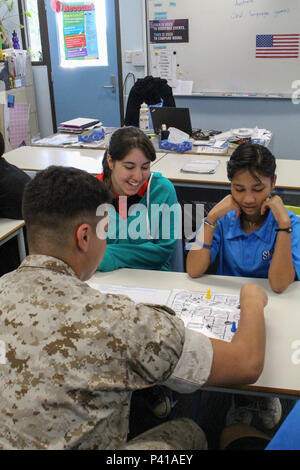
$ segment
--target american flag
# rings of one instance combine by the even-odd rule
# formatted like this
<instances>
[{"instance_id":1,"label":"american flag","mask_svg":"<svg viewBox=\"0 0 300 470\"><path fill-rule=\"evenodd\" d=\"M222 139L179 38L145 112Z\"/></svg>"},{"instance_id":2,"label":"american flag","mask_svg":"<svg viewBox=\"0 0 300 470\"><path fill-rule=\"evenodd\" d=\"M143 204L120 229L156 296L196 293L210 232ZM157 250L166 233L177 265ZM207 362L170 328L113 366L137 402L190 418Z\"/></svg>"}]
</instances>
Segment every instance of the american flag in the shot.
<instances>
[{"instance_id":1,"label":"american flag","mask_svg":"<svg viewBox=\"0 0 300 470\"><path fill-rule=\"evenodd\" d=\"M299 48L299 34L265 34L261 35L256 35L256 58L298 58Z\"/></svg>"}]
</instances>

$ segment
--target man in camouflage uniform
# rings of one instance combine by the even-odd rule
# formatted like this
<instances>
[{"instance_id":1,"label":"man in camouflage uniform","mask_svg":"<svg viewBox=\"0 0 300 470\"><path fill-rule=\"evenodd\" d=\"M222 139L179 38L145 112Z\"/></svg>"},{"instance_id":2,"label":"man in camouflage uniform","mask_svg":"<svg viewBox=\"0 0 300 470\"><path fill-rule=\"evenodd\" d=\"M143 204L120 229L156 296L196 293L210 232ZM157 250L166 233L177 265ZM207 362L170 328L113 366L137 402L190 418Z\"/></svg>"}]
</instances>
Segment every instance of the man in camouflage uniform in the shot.
<instances>
[{"instance_id":1,"label":"man in camouflage uniform","mask_svg":"<svg viewBox=\"0 0 300 470\"><path fill-rule=\"evenodd\" d=\"M245 313L241 318L241 333L235 335L236 344L209 339L201 334L185 329L183 323L165 307L137 304L125 296L99 293L83 282L90 278L102 259L105 249L106 213L96 217L97 206L110 202L110 195L100 181L82 171L70 168L50 167L37 175L28 185L24 195L23 214L26 223L30 254L17 270L0 278L0 341L5 350L0 367L1 404L0 411L0 449L193 449L206 447L206 439L201 429L192 421L185 419L175 420L164 424L126 444L131 392L162 382L180 392L192 392L204 384L211 385L221 383L246 383L257 379L262 368L264 347L264 329L263 310L267 296L256 286L246 286L241 295L241 306L245 305ZM228 359L233 360L233 367L224 372L224 362ZM244 346L248 334L251 339L251 351ZM241 360L245 366L237 365Z\"/></svg>"}]
</instances>

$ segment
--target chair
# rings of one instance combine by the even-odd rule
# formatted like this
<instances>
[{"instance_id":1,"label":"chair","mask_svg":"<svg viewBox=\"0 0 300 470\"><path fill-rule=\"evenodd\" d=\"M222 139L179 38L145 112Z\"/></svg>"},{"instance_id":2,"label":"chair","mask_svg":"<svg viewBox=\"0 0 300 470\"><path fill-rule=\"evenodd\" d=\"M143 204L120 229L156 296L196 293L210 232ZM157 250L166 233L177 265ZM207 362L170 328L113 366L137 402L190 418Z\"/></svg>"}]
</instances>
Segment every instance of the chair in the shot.
<instances>
[{"instance_id":1,"label":"chair","mask_svg":"<svg viewBox=\"0 0 300 470\"><path fill-rule=\"evenodd\" d=\"M175 272L185 272L184 260L183 247L183 240L178 238L176 242L172 256L170 261L171 263L172 271Z\"/></svg>"},{"instance_id":2,"label":"chair","mask_svg":"<svg viewBox=\"0 0 300 470\"><path fill-rule=\"evenodd\" d=\"M285 208L288 210L289 210L298 216L299 219L300 217L300 207L292 206L287 206L286 204Z\"/></svg>"},{"instance_id":3,"label":"chair","mask_svg":"<svg viewBox=\"0 0 300 470\"><path fill-rule=\"evenodd\" d=\"M176 107L175 101L173 95L172 87L167 84L167 80L156 77L148 76L142 79L138 79L131 89L128 98L125 117L125 125L139 127L139 113L141 104L144 102L148 105L156 105L163 100L163 106L168 107Z\"/></svg>"}]
</instances>

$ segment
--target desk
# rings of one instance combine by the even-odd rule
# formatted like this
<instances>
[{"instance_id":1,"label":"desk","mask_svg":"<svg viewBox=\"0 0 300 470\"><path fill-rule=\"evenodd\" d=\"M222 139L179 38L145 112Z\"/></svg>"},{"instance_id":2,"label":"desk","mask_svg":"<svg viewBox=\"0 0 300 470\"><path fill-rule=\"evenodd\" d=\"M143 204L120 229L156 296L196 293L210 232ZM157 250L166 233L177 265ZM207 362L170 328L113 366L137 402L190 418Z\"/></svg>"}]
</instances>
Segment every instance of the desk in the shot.
<instances>
[{"instance_id":1,"label":"desk","mask_svg":"<svg viewBox=\"0 0 300 470\"><path fill-rule=\"evenodd\" d=\"M220 201L219 197L216 198L216 189L226 193L230 193L230 182L227 177L227 162L230 157L223 156L201 155L192 155L172 153L167 153L155 166L155 170L173 182L175 187L182 192L188 192L186 199L193 200L202 200L201 193L203 193L204 200ZM279 194L300 195L300 160L294 160L276 159L277 169L276 171L277 175L276 189ZM219 160L220 164L217 169L215 174L207 174L185 173L180 171L183 165L190 160L208 160ZM212 193L210 196L209 191ZM214 198L213 200L209 196Z\"/></svg>"},{"instance_id":2,"label":"desk","mask_svg":"<svg viewBox=\"0 0 300 470\"><path fill-rule=\"evenodd\" d=\"M292 346L295 341L299 341L298 349L300 349L300 282L294 282L283 294L277 294L272 291L266 279L251 279L235 277L205 275L197 279L192 279L185 273L125 269L121 269L112 272L104 273L97 272L89 281L96 283L163 289L168 290L172 289L201 290L205 292L209 287L212 293L217 292L231 294L238 294L241 287L247 282L255 282L265 290L270 298L265 310L266 332L267 336L266 347L265 366L259 379L254 385L237 387L239 392L268 393L294 398L300 395L300 364L294 364L291 357L295 351ZM223 389L218 386L218 390Z\"/></svg>"},{"instance_id":3,"label":"desk","mask_svg":"<svg viewBox=\"0 0 300 470\"><path fill-rule=\"evenodd\" d=\"M4 154L4 158L10 163L27 172L36 172L44 169L51 165L71 166L88 172L95 175L101 173L102 169L102 161L104 150L100 150L96 151L87 149L71 149L57 148L39 147L23 146Z\"/></svg>"},{"instance_id":4,"label":"desk","mask_svg":"<svg viewBox=\"0 0 300 470\"><path fill-rule=\"evenodd\" d=\"M4 218L0 218L0 246L12 238L12 237L17 236L20 261L23 261L26 255L24 239L23 228L25 224L23 220L15 220Z\"/></svg>"},{"instance_id":5,"label":"desk","mask_svg":"<svg viewBox=\"0 0 300 470\"><path fill-rule=\"evenodd\" d=\"M91 174L96 175L102 172L102 161L105 150L103 149L80 149L44 147L27 146L23 146L4 154L3 157L10 163L25 171L25 172L34 173L44 169L51 165L57 165L74 167L86 171ZM152 163L151 167L155 165L165 154L165 152L157 154L157 160Z\"/></svg>"},{"instance_id":6,"label":"desk","mask_svg":"<svg viewBox=\"0 0 300 470\"><path fill-rule=\"evenodd\" d=\"M32 146L42 147L59 148L68 148L72 149L77 150L81 148L85 149L102 150L106 150L105 139L97 142L78 142L78 135L66 134L61 133L57 133L50 136L31 143ZM159 136L152 133L153 134L147 134L157 153L164 153L167 151L159 148ZM198 147L193 145L192 150L184 152L187 154L195 154L199 156ZM200 152L200 154L209 155L217 155L214 151L208 147L209 152ZM235 148L229 146L226 150L226 155L230 156L233 152ZM69 138L77 140L75 142L71 142ZM106 133L110 134L111 130ZM84 133L88 134L89 132Z\"/></svg>"}]
</instances>

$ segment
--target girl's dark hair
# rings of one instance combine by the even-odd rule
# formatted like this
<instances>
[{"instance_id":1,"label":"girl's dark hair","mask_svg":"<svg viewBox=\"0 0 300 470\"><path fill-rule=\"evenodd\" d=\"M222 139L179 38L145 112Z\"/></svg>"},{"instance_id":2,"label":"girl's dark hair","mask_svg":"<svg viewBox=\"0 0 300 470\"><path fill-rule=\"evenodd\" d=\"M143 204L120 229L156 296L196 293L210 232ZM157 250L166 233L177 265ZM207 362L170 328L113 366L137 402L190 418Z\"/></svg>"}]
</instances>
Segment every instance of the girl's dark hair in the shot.
<instances>
[{"instance_id":1,"label":"girl's dark hair","mask_svg":"<svg viewBox=\"0 0 300 470\"><path fill-rule=\"evenodd\" d=\"M124 127L117 130L112 134L108 148L103 157L102 166L103 164L104 181L109 181L110 179L111 171L108 164L107 158L107 154L109 154L113 161L121 161L132 149L140 149L150 161L154 161L156 158L156 153L152 143L147 135L137 127L130 126L128 127Z\"/></svg>"},{"instance_id":2,"label":"girl's dark hair","mask_svg":"<svg viewBox=\"0 0 300 470\"><path fill-rule=\"evenodd\" d=\"M236 173L243 170L248 170L253 177L257 179L257 174L274 179L276 167L276 163L275 158L271 152L265 147L259 144L247 143L243 143L236 148L227 164L227 175L229 180L231 181Z\"/></svg>"}]
</instances>

